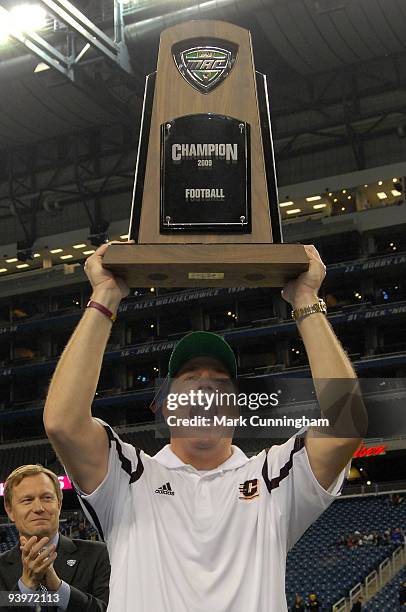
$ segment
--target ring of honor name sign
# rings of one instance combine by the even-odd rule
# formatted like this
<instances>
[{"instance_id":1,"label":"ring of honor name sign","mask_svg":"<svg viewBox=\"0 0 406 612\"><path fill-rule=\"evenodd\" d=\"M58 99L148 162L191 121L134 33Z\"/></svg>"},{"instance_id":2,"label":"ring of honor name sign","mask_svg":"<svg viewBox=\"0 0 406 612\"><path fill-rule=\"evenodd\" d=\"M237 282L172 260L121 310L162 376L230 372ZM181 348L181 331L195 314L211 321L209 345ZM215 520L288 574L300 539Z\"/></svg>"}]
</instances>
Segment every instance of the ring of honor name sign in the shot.
<instances>
[{"instance_id":1,"label":"ring of honor name sign","mask_svg":"<svg viewBox=\"0 0 406 612\"><path fill-rule=\"evenodd\" d=\"M308 268L308 260L303 245L283 245L269 110L269 92L266 77L255 71L250 33L230 23L211 21L195 21L174 26L162 32L157 71L147 78L142 117L129 235L135 244L114 244L109 246L104 257L104 265L123 276L132 286L235 286L281 286Z\"/></svg>"}]
</instances>

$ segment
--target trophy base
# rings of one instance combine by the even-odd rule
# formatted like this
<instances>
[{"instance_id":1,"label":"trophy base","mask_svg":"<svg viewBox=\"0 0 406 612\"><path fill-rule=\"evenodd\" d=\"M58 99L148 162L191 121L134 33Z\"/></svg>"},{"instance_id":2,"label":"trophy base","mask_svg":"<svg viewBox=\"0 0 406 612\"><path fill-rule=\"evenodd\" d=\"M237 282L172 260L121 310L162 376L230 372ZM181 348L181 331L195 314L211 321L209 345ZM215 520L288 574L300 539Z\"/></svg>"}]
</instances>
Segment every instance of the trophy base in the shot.
<instances>
[{"instance_id":1,"label":"trophy base","mask_svg":"<svg viewBox=\"0 0 406 612\"><path fill-rule=\"evenodd\" d=\"M103 266L124 279L130 287L255 287L284 287L286 283L308 269L309 260L303 245L297 244L164 244L124 244L116 243L109 246L103 258Z\"/></svg>"}]
</instances>

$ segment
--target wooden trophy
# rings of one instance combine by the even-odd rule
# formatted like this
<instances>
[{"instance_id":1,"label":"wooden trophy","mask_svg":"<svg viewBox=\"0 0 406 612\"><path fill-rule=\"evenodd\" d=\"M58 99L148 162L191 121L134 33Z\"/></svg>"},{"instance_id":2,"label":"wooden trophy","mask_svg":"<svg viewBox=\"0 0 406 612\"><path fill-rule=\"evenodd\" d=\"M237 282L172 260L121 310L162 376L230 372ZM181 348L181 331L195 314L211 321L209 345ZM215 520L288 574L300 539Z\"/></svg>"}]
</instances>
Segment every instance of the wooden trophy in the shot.
<instances>
[{"instance_id":1,"label":"wooden trophy","mask_svg":"<svg viewBox=\"0 0 406 612\"><path fill-rule=\"evenodd\" d=\"M282 244L282 238L271 130L266 77L255 71L250 33L246 30L225 22L202 20L179 24L164 31L161 36L157 72L147 77L129 233L135 244L111 244L104 255L103 265L120 275L133 287L163 286L168 287L234 287L282 286L308 268L308 259L303 245Z\"/></svg>"}]
</instances>

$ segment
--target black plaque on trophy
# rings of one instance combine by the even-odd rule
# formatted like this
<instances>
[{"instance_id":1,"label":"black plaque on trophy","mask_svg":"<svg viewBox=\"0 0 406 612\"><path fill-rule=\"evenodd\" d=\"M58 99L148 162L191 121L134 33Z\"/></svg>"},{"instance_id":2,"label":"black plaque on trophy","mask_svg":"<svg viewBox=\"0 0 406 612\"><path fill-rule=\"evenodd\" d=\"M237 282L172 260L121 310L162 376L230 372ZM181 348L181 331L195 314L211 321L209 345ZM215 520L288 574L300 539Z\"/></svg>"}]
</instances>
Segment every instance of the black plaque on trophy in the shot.
<instances>
[{"instance_id":1,"label":"black plaque on trophy","mask_svg":"<svg viewBox=\"0 0 406 612\"><path fill-rule=\"evenodd\" d=\"M249 233L251 229L251 175L250 128L248 123L229 117L207 113L190 115L178 118L161 126L161 223L160 232L165 233L180 232L189 233Z\"/></svg>"}]
</instances>

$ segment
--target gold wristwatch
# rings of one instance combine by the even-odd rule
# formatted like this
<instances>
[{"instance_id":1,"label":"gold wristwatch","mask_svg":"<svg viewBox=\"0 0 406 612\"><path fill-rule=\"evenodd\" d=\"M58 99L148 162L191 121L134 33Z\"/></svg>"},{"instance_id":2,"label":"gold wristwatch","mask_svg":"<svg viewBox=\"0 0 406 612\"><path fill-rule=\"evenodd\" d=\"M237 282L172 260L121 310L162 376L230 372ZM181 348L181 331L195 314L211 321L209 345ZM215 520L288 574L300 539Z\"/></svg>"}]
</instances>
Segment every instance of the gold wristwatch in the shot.
<instances>
[{"instance_id":1,"label":"gold wristwatch","mask_svg":"<svg viewBox=\"0 0 406 612\"><path fill-rule=\"evenodd\" d=\"M311 314L320 312L327 315L327 307L325 301L321 298L319 298L317 303L292 310L291 315L294 320L297 320L302 317Z\"/></svg>"}]
</instances>

